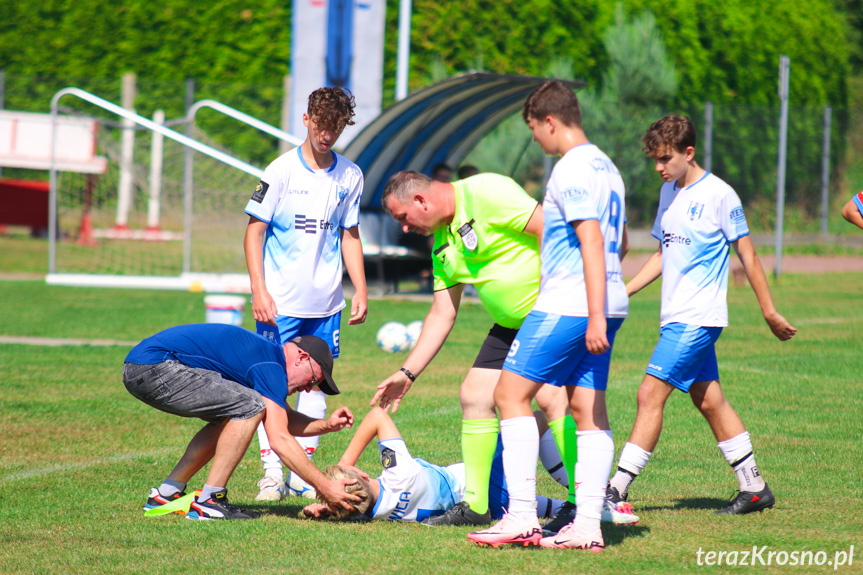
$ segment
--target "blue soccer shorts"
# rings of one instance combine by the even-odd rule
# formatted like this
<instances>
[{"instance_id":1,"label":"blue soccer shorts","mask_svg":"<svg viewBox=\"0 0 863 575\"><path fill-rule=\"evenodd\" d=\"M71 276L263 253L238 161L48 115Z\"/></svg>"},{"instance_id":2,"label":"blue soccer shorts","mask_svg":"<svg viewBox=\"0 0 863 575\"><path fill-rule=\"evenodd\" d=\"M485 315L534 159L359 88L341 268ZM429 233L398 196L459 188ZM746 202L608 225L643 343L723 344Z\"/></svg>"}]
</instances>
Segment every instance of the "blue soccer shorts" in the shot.
<instances>
[{"instance_id":1,"label":"blue soccer shorts","mask_svg":"<svg viewBox=\"0 0 863 575\"><path fill-rule=\"evenodd\" d=\"M722 332L723 327L707 327L678 323L670 323L661 327L660 339L650 360L646 373L667 382L687 394L692 384L697 382L718 380L719 376L715 348L715 344Z\"/></svg>"},{"instance_id":2,"label":"blue soccer shorts","mask_svg":"<svg viewBox=\"0 0 863 575\"><path fill-rule=\"evenodd\" d=\"M538 383L549 383L556 386L576 386L603 391L606 389L612 348L602 354L596 355L589 353L585 345L585 337L588 321L586 317L562 316L534 310L530 312L521 327L511 347L504 364L504 369ZM611 347L617 332L625 318L607 318L607 337Z\"/></svg>"},{"instance_id":3,"label":"blue soccer shorts","mask_svg":"<svg viewBox=\"0 0 863 575\"><path fill-rule=\"evenodd\" d=\"M278 329L266 323L256 322L256 332L279 344L285 343L298 336L313 335L321 338L329 345L334 359L339 357L339 335L341 311L331 316L319 318L299 318L279 315L276 319Z\"/></svg>"}]
</instances>

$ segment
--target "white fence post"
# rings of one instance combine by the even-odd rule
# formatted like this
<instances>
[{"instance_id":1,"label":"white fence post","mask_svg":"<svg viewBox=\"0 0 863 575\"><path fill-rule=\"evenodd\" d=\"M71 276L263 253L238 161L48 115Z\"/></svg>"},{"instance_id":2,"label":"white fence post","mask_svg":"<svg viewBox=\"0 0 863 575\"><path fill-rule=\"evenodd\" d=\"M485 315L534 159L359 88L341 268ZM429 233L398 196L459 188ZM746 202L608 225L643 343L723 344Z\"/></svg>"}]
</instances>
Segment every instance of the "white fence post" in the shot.
<instances>
[{"instance_id":1,"label":"white fence post","mask_svg":"<svg viewBox=\"0 0 863 575\"><path fill-rule=\"evenodd\" d=\"M777 279L781 274L783 241L785 190L788 114L790 66L790 58L783 55L780 59L779 82L780 116L779 148L778 153L776 216L775 233L775 264L774 275Z\"/></svg>"},{"instance_id":2,"label":"white fence post","mask_svg":"<svg viewBox=\"0 0 863 575\"><path fill-rule=\"evenodd\" d=\"M151 161L149 178L150 192L148 207L147 230L156 231L160 229L159 223L160 213L160 200L162 184L162 176L164 145L164 136L160 133L154 131L152 135L151 152ZM165 112L162 110L156 110L154 114L154 122L160 125L164 125L165 121Z\"/></svg>"},{"instance_id":3,"label":"white fence post","mask_svg":"<svg viewBox=\"0 0 863 575\"><path fill-rule=\"evenodd\" d=\"M128 216L132 201L133 187L133 158L135 134L135 124L129 120L123 120L123 127L120 169L119 193L115 228L125 230L128 226ZM136 75L132 73L123 74L121 103L122 107L134 113L134 102L136 94Z\"/></svg>"}]
</instances>

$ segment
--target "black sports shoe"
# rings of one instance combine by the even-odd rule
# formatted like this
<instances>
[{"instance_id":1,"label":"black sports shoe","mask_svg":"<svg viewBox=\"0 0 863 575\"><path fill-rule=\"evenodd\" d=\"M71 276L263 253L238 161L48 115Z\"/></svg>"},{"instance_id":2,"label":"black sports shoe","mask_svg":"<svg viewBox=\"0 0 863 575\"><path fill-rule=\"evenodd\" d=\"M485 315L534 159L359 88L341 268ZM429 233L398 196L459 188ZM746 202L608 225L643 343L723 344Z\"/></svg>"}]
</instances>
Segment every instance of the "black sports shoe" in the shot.
<instances>
[{"instance_id":1,"label":"black sports shoe","mask_svg":"<svg viewBox=\"0 0 863 575\"><path fill-rule=\"evenodd\" d=\"M186 516L187 519L200 520L245 519L255 519L259 514L249 511L244 511L236 507L229 505L227 497L227 489L223 489L212 493L206 501L202 502L196 500L192 504Z\"/></svg>"},{"instance_id":2,"label":"black sports shoe","mask_svg":"<svg viewBox=\"0 0 863 575\"><path fill-rule=\"evenodd\" d=\"M490 511L487 510L484 514L480 514L473 511L467 502L463 501L457 504L442 515L428 518L421 522L425 525L436 526L448 525L453 526L465 525L478 526L489 525L492 521Z\"/></svg>"},{"instance_id":3,"label":"black sports shoe","mask_svg":"<svg viewBox=\"0 0 863 575\"><path fill-rule=\"evenodd\" d=\"M152 509L161 507L178 499L186 495L185 491L176 493L170 496L162 496L156 487L150 489L150 491L147 502L143 508L145 512ZM184 511L179 510L174 513L185 514Z\"/></svg>"},{"instance_id":4,"label":"black sports shoe","mask_svg":"<svg viewBox=\"0 0 863 575\"><path fill-rule=\"evenodd\" d=\"M554 515L541 525L544 533L549 534L556 534L565 526L574 521L576 514L576 506L567 500L555 515Z\"/></svg>"},{"instance_id":5,"label":"black sports shoe","mask_svg":"<svg viewBox=\"0 0 863 575\"><path fill-rule=\"evenodd\" d=\"M726 515L740 515L764 510L773 507L775 503L775 499L774 495L766 483L764 489L759 492L738 491L736 497L732 500L728 506L723 509L715 511L715 514Z\"/></svg>"}]
</instances>

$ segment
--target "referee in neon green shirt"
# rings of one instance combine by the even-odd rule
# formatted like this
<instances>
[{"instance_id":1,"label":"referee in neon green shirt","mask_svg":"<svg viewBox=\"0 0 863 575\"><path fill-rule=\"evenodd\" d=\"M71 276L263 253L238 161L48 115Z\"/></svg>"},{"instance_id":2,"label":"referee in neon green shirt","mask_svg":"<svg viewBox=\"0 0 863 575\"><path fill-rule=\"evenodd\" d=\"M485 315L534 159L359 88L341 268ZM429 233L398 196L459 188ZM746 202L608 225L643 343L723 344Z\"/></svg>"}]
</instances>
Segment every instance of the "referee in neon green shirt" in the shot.
<instances>
[{"instance_id":1,"label":"referee in neon green shirt","mask_svg":"<svg viewBox=\"0 0 863 575\"><path fill-rule=\"evenodd\" d=\"M441 349L455 323L464 284L474 284L481 301L495 322L485 340L473 365L461 385L460 398L463 411L462 447L466 470L466 498L445 514L424 521L433 525L483 525L491 522L488 498L488 486L499 430L493 395L504 361L519 327L533 306L539 290L540 276L539 240L543 229L543 208L510 178L494 174L482 174L452 183L437 182L418 172L405 171L394 174L387 183L382 196L382 205L405 230L433 236L434 298L417 344L400 369L380 384L371 404L395 410L413 383ZM575 424L566 411L567 400L564 388L544 386L536 398L547 418L568 473L572 477L575 460Z\"/></svg>"}]
</instances>

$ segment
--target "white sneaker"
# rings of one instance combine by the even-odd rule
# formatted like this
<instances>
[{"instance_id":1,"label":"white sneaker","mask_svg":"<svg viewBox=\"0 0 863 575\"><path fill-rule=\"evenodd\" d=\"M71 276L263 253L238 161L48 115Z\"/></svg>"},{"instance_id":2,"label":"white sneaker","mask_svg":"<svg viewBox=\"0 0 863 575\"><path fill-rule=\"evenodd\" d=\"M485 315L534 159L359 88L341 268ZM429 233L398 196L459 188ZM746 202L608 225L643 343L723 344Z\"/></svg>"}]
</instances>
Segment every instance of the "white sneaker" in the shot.
<instances>
[{"instance_id":1,"label":"white sneaker","mask_svg":"<svg viewBox=\"0 0 863 575\"><path fill-rule=\"evenodd\" d=\"M257 501L279 501L283 499L287 492L285 483L282 479L266 476L258 481L259 492L255 499Z\"/></svg>"},{"instance_id":2,"label":"white sneaker","mask_svg":"<svg viewBox=\"0 0 863 575\"><path fill-rule=\"evenodd\" d=\"M312 500L316 499L316 489L313 487L295 473L291 473L288 485L288 493L293 496L300 496Z\"/></svg>"},{"instance_id":3,"label":"white sneaker","mask_svg":"<svg viewBox=\"0 0 863 575\"><path fill-rule=\"evenodd\" d=\"M633 513L633 506L625 501L614 503L607 497L603 506L601 518L601 522L611 523L618 525L633 525L638 523L640 518Z\"/></svg>"},{"instance_id":4,"label":"white sneaker","mask_svg":"<svg viewBox=\"0 0 863 575\"><path fill-rule=\"evenodd\" d=\"M539 544L543 547L569 549L579 549L588 550L592 552L601 552L604 548L604 540L600 529L595 530L587 536L578 536L573 522L563 528L555 535L542 538Z\"/></svg>"},{"instance_id":5,"label":"white sneaker","mask_svg":"<svg viewBox=\"0 0 863 575\"><path fill-rule=\"evenodd\" d=\"M537 546L542 538L542 531L535 514L532 520L526 520L505 511L504 517L494 525L486 529L469 533L467 539L481 546L491 545L494 549L504 544L521 544L526 547L531 544Z\"/></svg>"}]
</instances>

